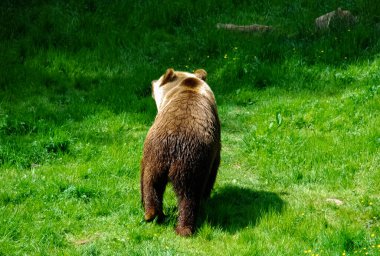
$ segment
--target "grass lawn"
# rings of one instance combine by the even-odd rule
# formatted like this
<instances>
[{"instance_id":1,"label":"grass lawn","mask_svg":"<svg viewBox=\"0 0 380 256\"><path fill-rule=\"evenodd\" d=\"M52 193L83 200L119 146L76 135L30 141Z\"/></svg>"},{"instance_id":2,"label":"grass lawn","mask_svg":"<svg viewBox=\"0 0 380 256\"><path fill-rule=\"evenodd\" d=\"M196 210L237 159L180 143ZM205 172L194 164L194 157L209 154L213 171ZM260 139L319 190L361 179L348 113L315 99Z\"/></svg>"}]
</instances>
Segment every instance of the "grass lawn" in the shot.
<instances>
[{"instance_id":1,"label":"grass lawn","mask_svg":"<svg viewBox=\"0 0 380 256\"><path fill-rule=\"evenodd\" d=\"M0 5L0 255L380 255L380 2L373 0L345 1L232 1L110 1L95 0L63 1L19 1L4 0ZM144 223L139 188L140 163L143 142L156 113L156 107L151 95L150 82L163 74L168 67L190 72L198 68L207 70L209 84L215 93L222 125L222 161L213 193L201 210L196 234L190 238L177 237L174 232L177 215L176 198L170 185L165 192L164 211L168 216L164 224ZM317 32L313 23L315 18L339 7L350 10L360 18L354 27ZM216 23L252 24L256 23L274 26L274 31L261 34L218 30Z\"/></svg>"}]
</instances>

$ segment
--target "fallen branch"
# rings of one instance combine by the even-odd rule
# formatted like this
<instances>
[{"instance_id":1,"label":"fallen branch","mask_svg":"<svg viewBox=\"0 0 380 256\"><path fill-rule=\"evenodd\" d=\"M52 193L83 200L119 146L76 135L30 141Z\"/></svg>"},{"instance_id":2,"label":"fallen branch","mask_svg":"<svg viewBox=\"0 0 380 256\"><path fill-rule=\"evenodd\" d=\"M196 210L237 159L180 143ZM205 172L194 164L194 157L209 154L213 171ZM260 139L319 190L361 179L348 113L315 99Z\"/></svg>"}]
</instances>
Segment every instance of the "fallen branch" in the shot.
<instances>
[{"instance_id":1,"label":"fallen branch","mask_svg":"<svg viewBox=\"0 0 380 256\"><path fill-rule=\"evenodd\" d=\"M244 25L226 24L219 23L215 26L219 29L222 29L235 31L248 32L267 32L273 30L273 27L271 26L256 24L248 25Z\"/></svg>"},{"instance_id":2,"label":"fallen branch","mask_svg":"<svg viewBox=\"0 0 380 256\"><path fill-rule=\"evenodd\" d=\"M336 10L325 14L315 19L315 26L317 30L322 31L326 31L332 29L332 28L337 29L342 29L351 27L358 22L358 17L353 16L350 11L346 10L342 10L341 8L337 8ZM271 26L258 24L244 25L227 24L219 23L216 25L217 29L221 29L233 31L248 32L252 32L257 33L273 31L275 27ZM380 30L380 23L376 25Z\"/></svg>"}]
</instances>

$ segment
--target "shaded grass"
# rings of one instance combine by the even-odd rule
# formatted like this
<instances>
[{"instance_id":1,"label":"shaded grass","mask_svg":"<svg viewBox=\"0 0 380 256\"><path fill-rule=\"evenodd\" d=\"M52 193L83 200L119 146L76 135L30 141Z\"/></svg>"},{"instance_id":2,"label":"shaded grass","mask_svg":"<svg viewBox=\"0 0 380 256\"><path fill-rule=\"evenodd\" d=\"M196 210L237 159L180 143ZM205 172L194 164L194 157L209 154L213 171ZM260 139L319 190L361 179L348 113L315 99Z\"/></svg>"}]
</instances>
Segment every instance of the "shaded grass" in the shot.
<instances>
[{"instance_id":1,"label":"shaded grass","mask_svg":"<svg viewBox=\"0 0 380 256\"><path fill-rule=\"evenodd\" d=\"M214 196L207 203L205 210L206 217L208 218L204 221L212 227L214 227L233 233L239 232L241 229L253 227L257 225L262 217L268 214L277 214L281 213L285 203L280 197L280 196L275 193L263 191L252 191L251 189L237 186L226 186L218 189L214 192Z\"/></svg>"},{"instance_id":2,"label":"shaded grass","mask_svg":"<svg viewBox=\"0 0 380 256\"><path fill-rule=\"evenodd\" d=\"M308 254L333 255L376 254L380 243L379 158L379 106L379 32L377 27L379 4L374 1L332 1L305 2L259 1L254 4L248 1L169 2L147 1L142 2L85 0L81 1L1 1L0 9L0 194L0 255L16 254L127 255L293 255ZM215 92L222 122L223 159L214 192L201 211L196 235L190 239L178 238L173 231L177 217L176 200L170 185L166 192L164 210L169 217L163 225L142 222L139 188L139 165L143 140L156 112L154 103L150 96L150 81L160 76L168 66L187 71L202 67L209 71L208 82ZM314 18L339 6L360 16L360 23L351 29L318 34L313 27ZM242 34L215 30L217 22L242 24L259 23L276 26L276 32L262 35ZM337 199L344 203L339 205L328 199Z\"/></svg>"}]
</instances>

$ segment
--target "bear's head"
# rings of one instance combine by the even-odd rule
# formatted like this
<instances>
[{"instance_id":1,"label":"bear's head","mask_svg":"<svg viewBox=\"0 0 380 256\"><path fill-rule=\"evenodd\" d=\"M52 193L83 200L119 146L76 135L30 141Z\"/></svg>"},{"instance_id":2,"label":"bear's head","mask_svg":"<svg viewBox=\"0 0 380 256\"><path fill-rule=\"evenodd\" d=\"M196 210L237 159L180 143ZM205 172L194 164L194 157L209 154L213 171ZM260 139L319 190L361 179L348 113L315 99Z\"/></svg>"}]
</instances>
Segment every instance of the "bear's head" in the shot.
<instances>
[{"instance_id":1,"label":"bear's head","mask_svg":"<svg viewBox=\"0 0 380 256\"><path fill-rule=\"evenodd\" d=\"M205 95L205 96L214 98L213 94L206 82L207 72L202 69L198 69L193 73L183 72L179 71L175 71L171 68L169 68L164 75L163 75L157 80L152 81L152 95L156 103L158 111L169 101L171 97L174 97L175 93L180 91L183 89L190 89Z\"/></svg>"}]
</instances>

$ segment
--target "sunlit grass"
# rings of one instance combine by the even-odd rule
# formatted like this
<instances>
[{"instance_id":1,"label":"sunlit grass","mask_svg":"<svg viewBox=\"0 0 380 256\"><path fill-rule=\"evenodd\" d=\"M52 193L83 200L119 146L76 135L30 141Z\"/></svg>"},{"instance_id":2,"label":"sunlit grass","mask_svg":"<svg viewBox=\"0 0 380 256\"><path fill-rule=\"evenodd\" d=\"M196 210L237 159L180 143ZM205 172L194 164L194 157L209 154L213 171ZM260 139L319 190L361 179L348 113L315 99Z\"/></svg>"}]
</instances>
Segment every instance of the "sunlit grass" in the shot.
<instances>
[{"instance_id":1,"label":"sunlit grass","mask_svg":"<svg viewBox=\"0 0 380 256\"><path fill-rule=\"evenodd\" d=\"M281 3L277 1L246 2L210 1L201 4L181 1L175 3L118 1L110 3L94 0L44 3L35 0L34 4L6 1L0 4L0 59L2 64L0 73L0 255L293 255L380 255L380 115L380 66L376 3L369 9L366 0L339 4L362 17L359 24L349 30L317 34L313 27L313 18L337 8L331 1ZM160 76L169 67L189 72L202 67L208 71L208 81L216 96L222 127L222 161L215 188L210 199L203 204L194 237L186 239L175 236L174 229L177 216L176 200L172 187L168 186L165 196L164 210L168 217L163 225L143 222L139 188L139 170L143 140L157 112L150 91L150 81ZM259 23L276 26L274 33L255 35L216 30L215 24L219 22L242 24Z\"/></svg>"}]
</instances>

